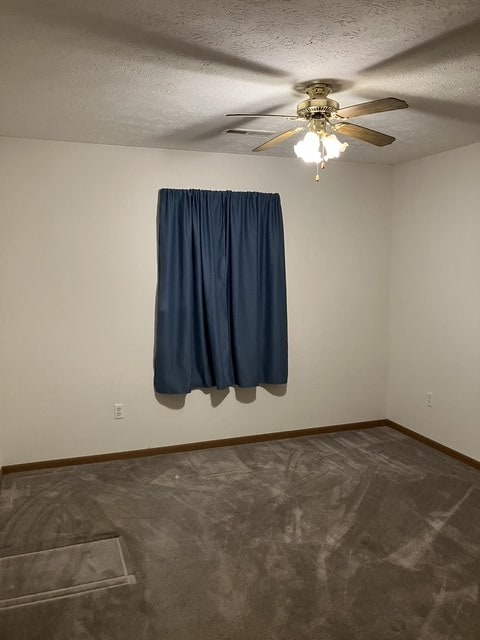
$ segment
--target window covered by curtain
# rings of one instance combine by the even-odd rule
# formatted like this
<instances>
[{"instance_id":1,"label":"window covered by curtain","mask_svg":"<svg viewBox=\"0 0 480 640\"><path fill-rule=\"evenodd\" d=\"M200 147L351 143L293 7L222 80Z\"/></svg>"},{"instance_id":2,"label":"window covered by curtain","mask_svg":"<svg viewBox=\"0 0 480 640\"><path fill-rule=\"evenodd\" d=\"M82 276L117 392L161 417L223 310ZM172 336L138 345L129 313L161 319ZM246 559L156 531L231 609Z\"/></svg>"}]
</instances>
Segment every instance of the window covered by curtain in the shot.
<instances>
[{"instance_id":1,"label":"window covered by curtain","mask_svg":"<svg viewBox=\"0 0 480 640\"><path fill-rule=\"evenodd\" d=\"M250 192L163 189L159 192L158 213L158 275L154 387L158 393L183 394L195 388L215 387L222 389L230 386L251 387L263 384L284 384L287 380L287 320L283 222L279 195Z\"/></svg>"}]
</instances>

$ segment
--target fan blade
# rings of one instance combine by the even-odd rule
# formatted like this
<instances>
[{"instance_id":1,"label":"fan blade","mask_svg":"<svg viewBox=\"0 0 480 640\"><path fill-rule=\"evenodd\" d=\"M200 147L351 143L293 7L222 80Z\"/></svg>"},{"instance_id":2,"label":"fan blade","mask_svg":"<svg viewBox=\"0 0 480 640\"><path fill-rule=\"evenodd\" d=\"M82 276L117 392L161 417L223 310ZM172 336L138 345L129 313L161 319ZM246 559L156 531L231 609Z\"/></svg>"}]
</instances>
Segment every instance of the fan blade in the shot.
<instances>
[{"instance_id":1,"label":"fan blade","mask_svg":"<svg viewBox=\"0 0 480 640\"><path fill-rule=\"evenodd\" d=\"M270 139L261 145L252 150L255 152L263 151L291 137L300 131L301 131L306 127L302 126L303 127L296 127L292 129L286 131Z\"/></svg>"},{"instance_id":2,"label":"fan blade","mask_svg":"<svg viewBox=\"0 0 480 640\"><path fill-rule=\"evenodd\" d=\"M407 108L408 104L404 101L390 96L389 98L381 99L347 107L337 110L336 114L342 117L351 118L377 113Z\"/></svg>"},{"instance_id":3,"label":"fan blade","mask_svg":"<svg viewBox=\"0 0 480 640\"><path fill-rule=\"evenodd\" d=\"M350 123L340 123L334 127L336 132L345 136L358 139L377 146L385 146L394 142L395 138L386 134Z\"/></svg>"},{"instance_id":4,"label":"fan blade","mask_svg":"<svg viewBox=\"0 0 480 640\"><path fill-rule=\"evenodd\" d=\"M269 117L284 118L294 120L302 120L305 118L300 118L295 115L271 114L267 114L263 113L255 114L236 113L232 114L226 114L225 117L235 117L252 118Z\"/></svg>"},{"instance_id":5,"label":"fan blade","mask_svg":"<svg viewBox=\"0 0 480 640\"><path fill-rule=\"evenodd\" d=\"M406 96L415 110L431 115L443 118L447 118L457 122L468 123L476 125L480 125L480 105L472 100L471 104L452 100L445 100L437 98L431 98L415 96Z\"/></svg>"}]
</instances>

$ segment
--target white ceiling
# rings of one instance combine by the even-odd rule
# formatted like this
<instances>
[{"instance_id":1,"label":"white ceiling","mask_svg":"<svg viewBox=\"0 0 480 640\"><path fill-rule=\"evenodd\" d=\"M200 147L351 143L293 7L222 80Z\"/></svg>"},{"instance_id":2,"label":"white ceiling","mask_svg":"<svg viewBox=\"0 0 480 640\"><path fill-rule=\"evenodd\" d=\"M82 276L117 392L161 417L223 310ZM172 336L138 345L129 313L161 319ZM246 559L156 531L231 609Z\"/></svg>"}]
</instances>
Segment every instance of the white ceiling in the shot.
<instances>
[{"instance_id":1,"label":"white ceiling","mask_svg":"<svg viewBox=\"0 0 480 640\"><path fill-rule=\"evenodd\" d=\"M381 149L353 139L344 159L392 164L480 141L480 0L335 0L273 0L262 2L251 0L175 0L168 2L152 0L0 0L0 135L113 144L184 149L247 154L268 137L258 135L244 136L223 133L228 128L256 128L277 133L292 126L290 122L268 118L244 120L224 117L228 112L258 112L295 113L295 106L303 97L294 91L295 84L311 79L331 80L338 91L331 96L343 106L391 95L408 101L410 109L360 118L354 122L396 136L395 144ZM264 154L291 156L293 141L289 140Z\"/></svg>"}]
</instances>

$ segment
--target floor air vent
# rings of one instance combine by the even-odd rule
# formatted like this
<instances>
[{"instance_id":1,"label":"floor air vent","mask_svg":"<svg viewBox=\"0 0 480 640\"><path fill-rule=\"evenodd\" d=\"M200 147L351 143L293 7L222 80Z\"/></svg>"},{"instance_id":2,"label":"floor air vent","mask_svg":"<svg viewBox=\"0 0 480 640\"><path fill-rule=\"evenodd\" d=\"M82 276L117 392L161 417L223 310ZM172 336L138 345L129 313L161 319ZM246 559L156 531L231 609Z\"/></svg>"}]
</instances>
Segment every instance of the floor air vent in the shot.
<instances>
[{"instance_id":1,"label":"floor air vent","mask_svg":"<svg viewBox=\"0 0 480 640\"><path fill-rule=\"evenodd\" d=\"M14 608L31 604L37 604L94 591L135 584L136 580L133 574L128 573L119 537L100 540L0 558L0 610Z\"/></svg>"}]
</instances>

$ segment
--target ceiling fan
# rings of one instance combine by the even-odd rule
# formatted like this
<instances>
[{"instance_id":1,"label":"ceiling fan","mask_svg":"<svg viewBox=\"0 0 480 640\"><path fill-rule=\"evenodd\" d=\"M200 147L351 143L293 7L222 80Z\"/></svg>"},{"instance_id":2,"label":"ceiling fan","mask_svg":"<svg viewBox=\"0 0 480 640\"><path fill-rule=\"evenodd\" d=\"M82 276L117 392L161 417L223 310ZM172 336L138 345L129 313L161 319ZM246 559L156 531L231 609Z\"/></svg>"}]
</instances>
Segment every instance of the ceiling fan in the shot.
<instances>
[{"instance_id":1,"label":"ceiling fan","mask_svg":"<svg viewBox=\"0 0 480 640\"><path fill-rule=\"evenodd\" d=\"M312 81L295 87L302 90L308 95L308 99L301 101L297 106L297 115L269 114L227 114L227 117L270 117L283 118L293 121L300 121L306 123L287 130L279 134L253 149L254 153L264 151L288 139L306 129L307 133L304 139L294 146L295 153L306 162L314 162L324 168L328 159L338 157L349 144L342 143L336 138L335 133L345 137L354 138L378 146L385 146L394 142L395 138L389 135L348 122L349 119L372 114L407 108L408 104L402 100L392 97L366 102L351 106L340 108L339 103L328 97L332 90L332 85L319 81ZM317 170L317 182L319 178Z\"/></svg>"}]
</instances>

